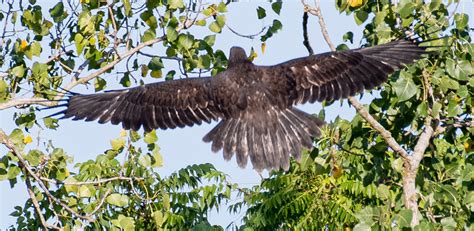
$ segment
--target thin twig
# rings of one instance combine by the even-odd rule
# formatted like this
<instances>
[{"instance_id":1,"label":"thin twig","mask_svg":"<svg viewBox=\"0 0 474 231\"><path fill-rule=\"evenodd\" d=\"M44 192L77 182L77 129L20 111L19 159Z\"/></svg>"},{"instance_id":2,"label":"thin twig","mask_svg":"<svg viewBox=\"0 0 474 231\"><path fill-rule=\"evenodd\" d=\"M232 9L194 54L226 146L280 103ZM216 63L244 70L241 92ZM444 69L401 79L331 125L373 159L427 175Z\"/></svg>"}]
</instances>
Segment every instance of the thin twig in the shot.
<instances>
[{"instance_id":1,"label":"thin twig","mask_svg":"<svg viewBox=\"0 0 474 231\"><path fill-rule=\"evenodd\" d=\"M303 17L303 44L307 49L309 53L309 55L313 55L314 53L314 52L309 42L308 35L307 25L308 21L308 13L306 12L304 12Z\"/></svg>"},{"instance_id":2,"label":"thin twig","mask_svg":"<svg viewBox=\"0 0 474 231\"><path fill-rule=\"evenodd\" d=\"M110 188L108 189L107 190L101 199L99 203L96 207L90 214L92 215L97 213L100 208L101 208L109 194L111 193L111 189Z\"/></svg>"}]
</instances>

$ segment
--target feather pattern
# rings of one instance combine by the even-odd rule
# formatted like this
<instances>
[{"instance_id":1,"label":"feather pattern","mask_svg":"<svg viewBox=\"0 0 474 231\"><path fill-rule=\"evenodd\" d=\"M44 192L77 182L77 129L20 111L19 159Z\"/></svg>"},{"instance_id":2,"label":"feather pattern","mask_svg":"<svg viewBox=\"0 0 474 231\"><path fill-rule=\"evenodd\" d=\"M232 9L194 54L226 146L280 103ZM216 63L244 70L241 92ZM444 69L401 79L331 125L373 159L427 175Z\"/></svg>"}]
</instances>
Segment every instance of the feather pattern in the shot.
<instances>
[{"instance_id":1,"label":"feather pattern","mask_svg":"<svg viewBox=\"0 0 474 231\"><path fill-rule=\"evenodd\" d=\"M227 70L220 73L213 77L193 78L154 83L128 89L87 95L74 95L67 99L66 109L55 114L64 114L63 118L91 121L97 120L102 123L122 124L123 128L137 130L143 127L146 132L156 129L170 129L209 123L214 120L221 120L202 140L211 143L211 151L216 152L223 149L224 160L231 160L235 155L239 167L246 167L249 158L256 170L271 169L289 169L291 156L298 160L303 149L312 149L313 138L321 135L320 128L324 122L292 106L299 104L318 101L331 101L352 96L365 90L374 88L387 80L389 74L418 59L427 52L415 42L403 39L385 44L340 52L330 52L291 60L272 66L257 66L250 62L242 48L235 47L231 49Z\"/></svg>"}]
</instances>

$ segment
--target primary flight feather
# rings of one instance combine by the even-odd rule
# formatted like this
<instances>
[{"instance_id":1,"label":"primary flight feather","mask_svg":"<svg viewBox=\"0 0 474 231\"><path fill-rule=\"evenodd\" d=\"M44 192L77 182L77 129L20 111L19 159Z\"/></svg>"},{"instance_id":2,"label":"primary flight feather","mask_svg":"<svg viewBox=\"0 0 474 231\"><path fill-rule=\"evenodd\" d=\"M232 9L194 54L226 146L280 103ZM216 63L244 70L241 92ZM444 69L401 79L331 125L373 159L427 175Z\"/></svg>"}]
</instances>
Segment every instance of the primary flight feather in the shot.
<instances>
[{"instance_id":1,"label":"primary flight feather","mask_svg":"<svg viewBox=\"0 0 474 231\"><path fill-rule=\"evenodd\" d=\"M311 149L313 144L312 137L320 137L320 127L325 123L317 118L294 107L295 105L310 102L335 100L352 96L366 89L371 89L386 81L389 74L421 57L426 51L415 42L407 39L402 39L385 44L359 49L336 52L329 52L291 60L283 63L271 66L257 66L250 61L241 47L231 47L227 70L212 77L190 78L160 82L127 89L87 95L73 95L67 100L66 109L60 112L66 118L90 121L96 120L100 123L122 124L123 128L137 130L143 127L145 131L199 125L203 122L209 123L213 120L221 120L202 140L212 143L212 151L216 152L223 149L224 158L229 161L235 153L239 167L246 167L249 157L255 170L269 169L288 169L290 155L299 160L302 149Z\"/></svg>"}]
</instances>

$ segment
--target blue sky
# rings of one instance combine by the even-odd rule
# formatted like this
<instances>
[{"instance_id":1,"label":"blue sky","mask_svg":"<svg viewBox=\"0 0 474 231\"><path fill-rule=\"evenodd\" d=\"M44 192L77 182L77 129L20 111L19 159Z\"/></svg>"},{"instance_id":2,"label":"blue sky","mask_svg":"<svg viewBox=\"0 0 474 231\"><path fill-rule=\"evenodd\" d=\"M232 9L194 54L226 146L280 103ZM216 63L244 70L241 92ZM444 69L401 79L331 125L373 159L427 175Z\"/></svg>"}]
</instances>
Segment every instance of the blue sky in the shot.
<instances>
[{"instance_id":1,"label":"blue sky","mask_svg":"<svg viewBox=\"0 0 474 231\"><path fill-rule=\"evenodd\" d=\"M231 182L237 183L243 187L249 187L259 183L261 178L251 165L244 169L239 168L234 158L228 162L223 160L222 153L211 153L210 144L202 142L202 137L218 123L214 122L189 128L161 131L157 131L158 141L164 161L164 167L157 169L160 174L167 175L179 169L192 164L211 163L218 169L228 174ZM300 1L285 1L279 19L283 25L283 30L268 41L265 53L261 54L259 38L252 40L239 37L232 33L228 29L224 29L223 33L218 35L215 47L220 49L227 53L231 46L242 46L248 53L253 45L259 54L254 63L261 65L270 65L309 54L302 43L302 20L303 8ZM56 147L63 147L68 154L74 156L75 163L93 159L111 146L109 140L118 137L121 127L108 124L100 125L94 122L63 120L56 131L32 129L33 141L39 135L45 141L51 139ZM233 3L228 7L227 24L241 34L254 34L261 30L262 26L270 25L275 16L271 11L269 3L261 1ZM354 45L347 44L352 48L358 47L361 36L362 27L357 26L351 16L342 15L337 12L332 1L321 1L323 14L331 37L335 45L342 43L342 35L348 31L354 31ZM15 219L9 216L15 205L23 205L27 198L26 189L23 183L20 179L15 188L11 189L7 180L0 183L0 229L4 229L15 223ZM310 16L308 25L310 41L315 53L330 51L322 37L315 16ZM355 113L354 109L347 106L347 101L342 104L336 103L326 109L327 118L334 118L338 115L349 120ZM231 222L239 220L241 215L229 215L226 209L221 209L220 213L214 212L210 215L212 223L219 224L225 226ZM20 110L12 108L0 112L0 127L8 134L15 128L12 119L13 113ZM465 0L457 11L470 14L470 25L474 25L473 3ZM256 9L258 5L267 8L268 19L262 21L257 19ZM318 113L321 108L320 104L311 104L300 107L308 113ZM366 93L362 99L364 103L370 102L372 96ZM93 93L93 89L79 88L81 93ZM44 3L44 10L51 8L51 3ZM1 145L0 155L6 154L6 149ZM39 117L47 116L50 112L38 113ZM111 84L111 88L120 88L120 85ZM200 27L193 30L199 36ZM148 78L146 82L152 82L157 80Z\"/></svg>"}]
</instances>

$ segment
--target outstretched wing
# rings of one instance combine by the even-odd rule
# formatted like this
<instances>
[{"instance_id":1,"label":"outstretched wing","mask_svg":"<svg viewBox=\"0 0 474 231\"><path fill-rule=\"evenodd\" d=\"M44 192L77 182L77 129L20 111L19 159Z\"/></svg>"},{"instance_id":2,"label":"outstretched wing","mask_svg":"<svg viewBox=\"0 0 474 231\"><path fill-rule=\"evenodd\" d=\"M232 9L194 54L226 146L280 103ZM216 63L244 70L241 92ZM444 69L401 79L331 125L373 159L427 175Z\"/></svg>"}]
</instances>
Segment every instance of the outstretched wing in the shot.
<instances>
[{"instance_id":1,"label":"outstretched wing","mask_svg":"<svg viewBox=\"0 0 474 231\"><path fill-rule=\"evenodd\" d=\"M302 58L294 59L274 66L262 67L269 78L265 78L271 84L276 85L280 84L280 87L288 89L288 97L290 100L289 104L295 104L319 101L330 101L351 96L366 89L371 89L387 80L387 75L401 68L405 64L411 63L426 52L424 47L420 47L416 42L404 39L402 39L385 44L364 48L339 52L330 52Z\"/></svg>"},{"instance_id":2,"label":"outstretched wing","mask_svg":"<svg viewBox=\"0 0 474 231\"><path fill-rule=\"evenodd\" d=\"M56 114L64 114L64 118L73 117L73 120L79 120L84 119L88 121L98 120L99 123L105 123L110 121L113 124L121 124L126 129L138 130L142 125L146 132L156 128L163 129L197 125L204 121L209 123L213 120L216 120L221 114L214 104L210 95L211 89L211 77L206 77L202 78L194 78L184 79L154 83L124 90L119 90L87 95L75 95L69 98L66 109Z\"/></svg>"}]
</instances>

